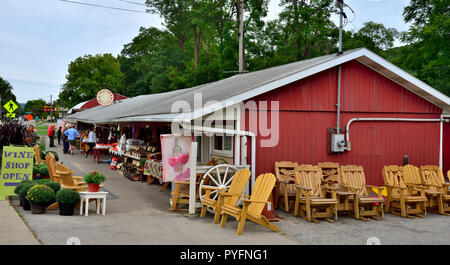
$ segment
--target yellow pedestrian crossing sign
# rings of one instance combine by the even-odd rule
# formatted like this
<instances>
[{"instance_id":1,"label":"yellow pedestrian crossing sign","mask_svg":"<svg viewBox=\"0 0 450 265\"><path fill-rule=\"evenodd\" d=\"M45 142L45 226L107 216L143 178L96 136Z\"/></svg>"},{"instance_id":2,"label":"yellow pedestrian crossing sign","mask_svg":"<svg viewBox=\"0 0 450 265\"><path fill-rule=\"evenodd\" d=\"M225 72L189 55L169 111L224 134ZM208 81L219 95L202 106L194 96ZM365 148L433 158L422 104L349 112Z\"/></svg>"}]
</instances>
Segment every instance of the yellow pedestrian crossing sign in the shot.
<instances>
[{"instance_id":1,"label":"yellow pedestrian crossing sign","mask_svg":"<svg viewBox=\"0 0 450 265\"><path fill-rule=\"evenodd\" d=\"M18 107L18 105L12 100L8 101L4 106L3 104L4 109L10 113L14 112Z\"/></svg>"},{"instance_id":2,"label":"yellow pedestrian crossing sign","mask_svg":"<svg viewBox=\"0 0 450 265\"><path fill-rule=\"evenodd\" d=\"M9 118L15 118L15 115L17 114L13 113L6 113L6 117Z\"/></svg>"}]
</instances>

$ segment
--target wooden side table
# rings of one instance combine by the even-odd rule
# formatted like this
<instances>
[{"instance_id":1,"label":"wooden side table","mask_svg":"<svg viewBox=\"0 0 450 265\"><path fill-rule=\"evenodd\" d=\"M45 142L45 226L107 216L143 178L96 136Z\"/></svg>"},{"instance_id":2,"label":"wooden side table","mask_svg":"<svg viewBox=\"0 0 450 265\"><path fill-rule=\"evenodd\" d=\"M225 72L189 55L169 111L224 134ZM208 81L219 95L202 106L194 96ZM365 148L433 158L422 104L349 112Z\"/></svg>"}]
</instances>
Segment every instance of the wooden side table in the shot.
<instances>
[{"instance_id":1,"label":"wooden side table","mask_svg":"<svg viewBox=\"0 0 450 265\"><path fill-rule=\"evenodd\" d=\"M81 198L80 205L80 215L84 214L83 213L83 208L84 208L85 212L85 216L88 216L89 204L89 200L91 199L95 199L97 204L97 214L100 214L100 206L101 204L102 211L102 215L106 215L106 196L109 192L100 191L98 192L79 192ZM83 202L86 205L83 207Z\"/></svg>"}]
</instances>

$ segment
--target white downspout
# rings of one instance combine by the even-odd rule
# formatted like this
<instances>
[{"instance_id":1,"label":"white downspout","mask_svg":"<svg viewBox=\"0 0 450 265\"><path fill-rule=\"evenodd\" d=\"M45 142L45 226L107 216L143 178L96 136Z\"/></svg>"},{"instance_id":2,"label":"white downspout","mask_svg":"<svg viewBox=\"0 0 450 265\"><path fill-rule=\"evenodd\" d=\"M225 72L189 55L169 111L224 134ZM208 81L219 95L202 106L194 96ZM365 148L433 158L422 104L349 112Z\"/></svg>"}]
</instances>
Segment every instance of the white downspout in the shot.
<instances>
[{"instance_id":1,"label":"white downspout","mask_svg":"<svg viewBox=\"0 0 450 265\"><path fill-rule=\"evenodd\" d=\"M190 122L183 123L185 122L181 122L181 124L184 129L203 132L220 133L236 135L245 136L250 136L251 138L251 188L253 189L255 181L256 176L255 175L255 167L256 161L255 157L256 153L256 137L254 133L246 131L234 130L220 128L216 128L197 126L192 126L191 127Z\"/></svg>"},{"instance_id":2,"label":"white downspout","mask_svg":"<svg viewBox=\"0 0 450 265\"><path fill-rule=\"evenodd\" d=\"M351 146L349 129L351 124L352 123L356 121L392 121L411 122L441 122L441 127L442 125L443 120L444 121L448 122L448 120L442 119L428 119L400 118L352 118L347 122L346 129L346 150L349 151L351 150ZM441 138L442 136L442 127L441 129ZM442 154L442 149L441 152Z\"/></svg>"}]
</instances>

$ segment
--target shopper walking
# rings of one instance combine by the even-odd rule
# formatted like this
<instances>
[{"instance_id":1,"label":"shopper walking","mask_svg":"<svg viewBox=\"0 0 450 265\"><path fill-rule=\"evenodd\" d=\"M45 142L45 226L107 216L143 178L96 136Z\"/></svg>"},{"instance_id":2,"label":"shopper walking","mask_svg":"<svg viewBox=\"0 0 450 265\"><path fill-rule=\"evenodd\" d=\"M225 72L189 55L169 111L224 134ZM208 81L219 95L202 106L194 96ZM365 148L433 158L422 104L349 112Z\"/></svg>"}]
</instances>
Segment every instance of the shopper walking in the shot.
<instances>
[{"instance_id":1,"label":"shopper walking","mask_svg":"<svg viewBox=\"0 0 450 265\"><path fill-rule=\"evenodd\" d=\"M60 140L61 142L62 131L62 127L60 126L59 125L57 133L58 145L61 145Z\"/></svg>"},{"instance_id":2,"label":"shopper walking","mask_svg":"<svg viewBox=\"0 0 450 265\"><path fill-rule=\"evenodd\" d=\"M48 134L50 141L49 147L55 147L54 142L54 126L52 123L50 126L49 124Z\"/></svg>"},{"instance_id":3,"label":"shopper walking","mask_svg":"<svg viewBox=\"0 0 450 265\"><path fill-rule=\"evenodd\" d=\"M93 130L88 129L87 146L88 144L89 148L86 152L85 155L86 158L88 156L89 152L91 152L96 145L97 143L97 139L95 131Z\"/></svg>"},{"instance_id":4,"label":"shopper walking","mask_svg":"<svg viewBox=\"0 0 450 265\"><path fill-rule=\"evenodd\" d=\"M72 154L73 156L73 151L76 147L76 138L81 138L81 137L78 131L72 126L70 126L69 129L64 132L64 133L68 138L69 143L70 147L69 150L69 154Z\"/></svg>"}]
</instances>

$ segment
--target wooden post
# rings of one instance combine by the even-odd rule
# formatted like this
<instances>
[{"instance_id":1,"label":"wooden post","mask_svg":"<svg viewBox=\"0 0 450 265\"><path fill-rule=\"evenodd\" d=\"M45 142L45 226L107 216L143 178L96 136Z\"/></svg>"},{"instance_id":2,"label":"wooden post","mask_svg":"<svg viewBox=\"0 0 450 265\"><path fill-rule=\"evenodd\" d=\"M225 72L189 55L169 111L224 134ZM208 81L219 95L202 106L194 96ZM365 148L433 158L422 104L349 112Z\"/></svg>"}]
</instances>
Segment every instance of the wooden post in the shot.
<instances>
[{"instance_id":1,"label":"wooden post","mask_svg":"<svg viewBox=\"0 0 450 265\"><path fill-rule=\"evenodd\" d=\"M196 200L196 173L197 153L197 147L198 143L196 142L192 142L191 146L190 163L190 183L189 208L189 212L190 216L195 214Z\"/></svg>"},{"instance_id":2,"label":"wooden post","mask_svg":"<svg viewBox=\"0 0 450 265\"><path fill-rule=\"evenodd\" d=\"M245 54L244 47L244 0L237 0L238 2L239 26L239 73L243 73L245 70L245 61L244 52Z\"/></svg>"}]
</instances>

